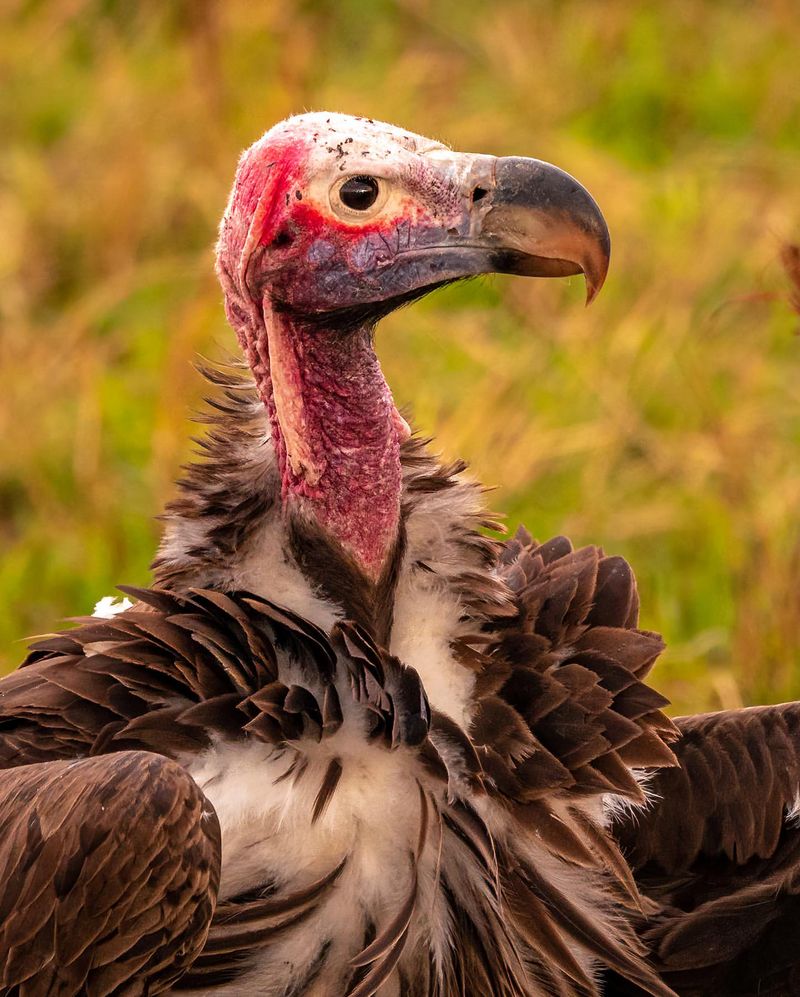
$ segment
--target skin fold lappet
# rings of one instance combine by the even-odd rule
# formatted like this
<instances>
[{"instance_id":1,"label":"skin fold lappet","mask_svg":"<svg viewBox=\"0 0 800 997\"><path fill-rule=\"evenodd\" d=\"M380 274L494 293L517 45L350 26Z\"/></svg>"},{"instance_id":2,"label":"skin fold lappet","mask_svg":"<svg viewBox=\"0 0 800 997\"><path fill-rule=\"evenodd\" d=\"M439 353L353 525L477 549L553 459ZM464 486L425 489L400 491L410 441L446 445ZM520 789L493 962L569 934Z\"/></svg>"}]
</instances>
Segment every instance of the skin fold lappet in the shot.
<instances>
[{"instance_id":1,"label":"skin fold lappet","mask_svg":"<svg viewBox=\"0 0 800 997\"><path fill-rule=\"evenodd\" d=\"M463 462L441 463L398 411L375 354L376 325L387 313L447 283L486 273L554 277L583 273L590 301L602 286L611 257L608 230L596 202L574 178L541 160L462 154L387 124L336 114L311 113L280 122L243 154L220 229L216 262L227 316L245 359L204 371L214 386L208 432L163 516L164 530L150 589L124 589L131 601L34 643L23 666L0 685L0 988L18 995L195 994L331 997L521 997L618 993L780 993L789 961L758 968L753 952L794 937L795 822L786 819L797 793L799 711L793 706L672 722L646 679L663 646L659 635L639 629L636 581L624 560L558 538L538 544L523 529L506 542ZM784 762L767 782L732 774L734 751ZM736 964L764 989L727 991ZM758 895L758 917L745 916L743 904Z\"/></svg>"}]
</instances>

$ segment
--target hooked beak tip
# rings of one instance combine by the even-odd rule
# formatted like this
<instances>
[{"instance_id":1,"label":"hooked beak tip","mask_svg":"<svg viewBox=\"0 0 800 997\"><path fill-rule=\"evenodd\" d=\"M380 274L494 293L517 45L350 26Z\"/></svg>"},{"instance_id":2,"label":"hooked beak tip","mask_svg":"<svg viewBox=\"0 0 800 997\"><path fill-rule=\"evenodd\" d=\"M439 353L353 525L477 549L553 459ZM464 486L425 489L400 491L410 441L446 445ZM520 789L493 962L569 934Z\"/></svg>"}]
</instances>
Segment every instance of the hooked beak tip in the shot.
<instances>
[{"instance_id":1,"label":"hooked beak tip","mask_svg":"<svg viewBox=\"0 0 800 997\"><path fill-rule=\"evenodd\" d=\"M610 238L607 226L599 207L587 190L572 177L556 167L542 161L522 158L506 158L497 161L493 203L483 222L483 233L506 251L498 253L497 260L510 262L508 271L531 276L563 276L583 272L586 282L586 303L593 301L604 284L610 261Z\"/></svg>"},{"instance_id":2,"label":"hooked beak tip","mask_svg":"<svg viewBox=\"0 0 800 997\"><path fill-rule=\"evenodd\" d=\"M593 261L585 265L584 272L586 292L585 306L588 307L595 299L604 285L608 270L609 256L607 253L599 262Z\"/></svg>"}]
</instances>

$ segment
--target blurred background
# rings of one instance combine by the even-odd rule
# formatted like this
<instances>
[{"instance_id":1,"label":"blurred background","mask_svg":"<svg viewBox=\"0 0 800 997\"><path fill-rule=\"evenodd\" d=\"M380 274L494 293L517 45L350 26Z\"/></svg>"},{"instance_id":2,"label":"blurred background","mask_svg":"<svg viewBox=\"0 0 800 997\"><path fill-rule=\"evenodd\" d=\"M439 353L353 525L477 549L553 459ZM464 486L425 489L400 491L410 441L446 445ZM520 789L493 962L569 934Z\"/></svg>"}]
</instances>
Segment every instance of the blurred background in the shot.
<instances>
[{"instance_id":1,"label":"blurred background","mask_svg":"<svg viewBox=\"0 0 800 997\"><path fill-rule=\"evenodd\" d=\"M213 241L239 152L278 119L304 109L331 109L385 119L466 150L543 157L576 174L597 196L611 228L615 254L608 282L594 306L582 309L583 282L485 278L435 295L383 323L377 344L396 397L448 455L462 454L494 492L493 505L543 539L558 532L627 556L639 577L644 626L664 632L670 646L655 675L680 712L800 697L800 464L800 340L781 249L800 240L800 34L796 2L497 0L490 5L469 0L172 0L3 0L0 17L0 670L12 668L25 653L20 638L52 629L65 617L87 612L119 582L145 584L159 531L154 518L173 489L205 387L190 365L197 352L216 357L233 348L213 271Z\"/></svg>"}]
</instances>

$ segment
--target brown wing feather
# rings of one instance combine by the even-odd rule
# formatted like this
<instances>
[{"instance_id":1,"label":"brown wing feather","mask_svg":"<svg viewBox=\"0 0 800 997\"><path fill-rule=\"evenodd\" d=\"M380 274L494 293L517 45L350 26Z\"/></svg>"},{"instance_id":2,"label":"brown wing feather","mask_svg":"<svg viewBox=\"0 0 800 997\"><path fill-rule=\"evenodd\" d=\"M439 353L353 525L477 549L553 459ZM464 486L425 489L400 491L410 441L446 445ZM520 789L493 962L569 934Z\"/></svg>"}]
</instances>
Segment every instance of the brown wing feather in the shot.
<instances>
[{"instance_id":1,"label":"brown wing feather","mask_svg":"<svg viewBox=\"0 0 800 997\"><path fill-rule=\"evenodd\" d=\"M650 785L655 801L647 812L618 816L615 831L634 869L639 888L659 905L659 913L641 928L664 978L679 994L696 995L709 993L774 995L800 992L800 826L792 814L800 789L800 704L792 703L677 719L683 737L674 747L681 767L658 772ZM631 993L626 984L615 980L608 993Z\"/></svg>"},{"instance_id":2,"label":"brown wing feather","mask_svg":"<svg viewBox=\"0 0 800 997\"><path fill-rule=\"evenodd\" d=\"M423 851L436 863L437 892L453 935L446 965L424 968L424 949L407 944L418 915L418 889L409 890L407 903L378 917L360 963L356 952L348 985L354 993L370 991L391 975L430 972L440 992L530 993L534 978L550 993L597 994L589 967L573 956L604 961L654 994L672 993L646 969L637 940L621 918L607 916L611 906L640 906L628 873L596 816L603 793L642 796L628 767L671 764L671 723L659 712L664 700L642 683L661 647L660 637L635 629L637 598L632 574L625 563L594 548L575 551L561 538L539 546L522 533L506 549L498 566L461 577L464 618L475 631L461 630L453 649L475 676L474 721L468 729L429 705L418 674L377 645L375 635L356 623L341 623L329 636L285 610L247 593L134 591L141 605L109 621L89 620L70 633L37 643L25 667L0 685L0 768L35 763L41 759L144 748L179 757L204 749L211 735L260 738L296 755L285 776L299 782L307 764L301 741L321 742L335 733L352 710L342 710L346 696L357 706L365 750L401 750L424 787L418 847L410 859L415 880ZM181 985L208 986L240 977L258 950L307 919L336 887L335 869L312 902L291 896L243 897L214 921L206 948ZM315 792L320 821L337 789L340 762L333 761ZM523 911L528 896L539 917ZM272 904L289 905L277 918Z\"/></svg>"},{"instance_id":3,"label":"brown wing feather","mask_svg":"<svg viewBox=\"0 0 800 997\"><path fill-rule=\"evenodd\" d=\"M642 803L644 798L629 769L666 766L676 763L666 742L677 736L672 724L661 711L668 701L643 683L664 645L659 635L635 628L639 602L633 573L620 557L606 557L598 547L575 549L562 536L539 546L522 530L508 545L502 560L501 576L516 596L518 614L498 623L499 640L488 648L489 663L477 684L488 692L479 700L473 731L475 742L491 751L490 767L509 786L515 786L518 798L531 800L551 794L556 788L581 793L614 793Z\"/></svg>"},{"instance_id":4,"label":"brown wing feather","mask_svg":"<svg viewBox=\"0 0 800 997\"><path fill-rule=\"evenodd\" d=\"M245 594L232 598L221 593L198 590L181 595L160 590L124 589L142 600L133 609L108 620L88 619L70 633L39 639L21 668L0 682L0 769L42 761L119 750L152 750L175 758L207 748L212 732L241 737L245 729L273 741L288 737L318 736L335 730L337 705L330 681L336 657L326 636L311 624L267 602ZM307 675L315 695L279 683L279 662L291 661ZM267 689L280 694L265 716L262 706Z\"/></svg>"},{"instance_id":5,"label":"brown wing feather","mask_svg":"<svg viewBox=\"0 0 800 997\"><path fill-rule=\"evenodd\" d=\"M44 993L105 995L120 992L135 980L136 992L161 993L180 977L203 947L214 910L220 870L220 836L216 814L195 784L176 763L147 752L127 752L101 758L35 764L0 772L0 984L4 992Z\"/></svg>"},{"instance_id":6,"label":"brown wing feather","mask_svg":"<svg viewBox=\"0 0 800 997\"><path fill-rule=\"evenodd\" d=\"M778 845L787 809L793 806L800 790L800 704L794 703L680 718L675 722L683 736L674 748L681 766L657 774L650 787L658 802L642 817L618 825L630 860L638 869L654 860L668 873L684 873L701 856L722 856L739 865L757 857L770 858Z\"/></svg>"},{"instance_id":7,"label":"brown wing feather","mask_svg":"<svg viewBox=\"0 0 800 997\"><path fill-rule=\"evenodd\" d=\"M501 611L493 614L482 592L484 629L459 645L462 661L476 673L476 706L470 734L479 763L475 778L505 808L521 833L508 854L499 854L504 893L510 902L515 930L544 961L536 971L547 993L598 993L593 982L583 976L562 951L567 938L653 995L671 993L642 960L643 947L621 926L617 940L598 924L597 912L544 876L524 855L524 841L534 839L564 867L580 868L587 883L597 876L607 900L638 910L648 906L640 897L627 865L595 814L602 794L614 794L643 802L643 794L631 770L675 765L668 743L678 733L661 710L667 701L643 682L664 645L659 635L637 629L638 601L634 576L622 558L607 557L595 546L574 550L563 536L539 545L522 530L505 547L496 573L515 609L496 599ZM468 976L477 980L486 951L475 945ZM469 948L470 932L464 927L459 941ZM435 711L431 738L436 744L437 718ZM500 979L494 964L486 978ZM492 949L503 949L500 932Z\"/></svg>"}]
</instances>

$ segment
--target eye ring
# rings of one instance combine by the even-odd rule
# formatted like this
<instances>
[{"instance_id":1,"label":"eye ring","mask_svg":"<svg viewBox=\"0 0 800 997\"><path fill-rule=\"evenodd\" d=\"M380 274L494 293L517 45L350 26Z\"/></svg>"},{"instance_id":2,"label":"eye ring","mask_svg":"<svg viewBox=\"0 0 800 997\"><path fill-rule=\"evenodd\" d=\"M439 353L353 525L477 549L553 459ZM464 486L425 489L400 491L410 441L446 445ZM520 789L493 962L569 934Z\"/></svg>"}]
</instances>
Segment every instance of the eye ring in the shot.
<instances>
[{"instance_id":1,"label":"eye ring","mask_svg":"<svg viewBox=\"0 0 800 997\"><path fill-rule=\"evenodd\" d=\"M338 195L341 202L349 211L360 212L365 212L374 206L381 192L379 181L374 177L367 175L356 175L348 178L341 184L338 190Z\"/></svg>"},{"instance_id":2,"label":"eye ring","mask_svg":"<svg viewBox=\"0 0 800 997\"><path fill-rule=\"evenodd\" d=\"M336 178L329 190L329 202L331 210L343 222L358 227L377 216L383 210L394 195L394 186L389 179L371 174L355 173Z\"/></svg>"}]
</instances>

